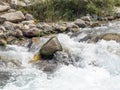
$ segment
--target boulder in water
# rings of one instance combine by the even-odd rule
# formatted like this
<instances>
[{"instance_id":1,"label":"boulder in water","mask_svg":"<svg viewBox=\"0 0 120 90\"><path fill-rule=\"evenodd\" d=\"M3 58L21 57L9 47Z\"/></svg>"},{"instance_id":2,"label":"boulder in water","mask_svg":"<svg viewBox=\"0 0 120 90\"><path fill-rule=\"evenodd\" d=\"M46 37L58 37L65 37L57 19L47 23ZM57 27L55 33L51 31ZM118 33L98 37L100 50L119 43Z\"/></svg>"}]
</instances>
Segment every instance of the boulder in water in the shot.
<instances>
[{"instance_id":1,"label":"boulder in water","mask_svg":"<svg viewBox=\"0 0 120 90\"><path fill-rule=\"evenodd\" d=\"M114 33L109 33L96 37L99 39L108 40L106 41L113 40L118 41L119 43L120 39L120 34Z\"/></svg>"},{"instance_id":2,"label":"boulder in water","mask_svg":"<svg viewBox=\"0 0 120 90\"><path fill-rule=\"evenodd\" d=\"M53 57L53 54L57 51L62 51L62 47L57 37L53 37L51 38L41 47L40 51L39 51L42 57L45 58L49 58Z\"/></svg>"}]
</instances>

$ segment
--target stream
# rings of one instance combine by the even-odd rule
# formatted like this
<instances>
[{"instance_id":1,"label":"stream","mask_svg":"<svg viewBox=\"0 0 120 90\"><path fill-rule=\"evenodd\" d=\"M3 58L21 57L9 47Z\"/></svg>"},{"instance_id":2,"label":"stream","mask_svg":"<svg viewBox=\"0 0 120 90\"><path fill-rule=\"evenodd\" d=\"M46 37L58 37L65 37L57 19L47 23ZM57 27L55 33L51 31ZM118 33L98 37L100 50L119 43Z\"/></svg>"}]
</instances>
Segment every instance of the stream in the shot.
<instances>
[{"instance_id":1,"label":"stream","mask_svg":"<svg viewBox=\"0 0 120 90\"><path fill-rule=\"evenodd\" d=\"M8 59L17 60L13 62L19 62L23 65L19 68L8 68L0 62L0 90L120 90L120 43L113 40L108 41L102 40L100 40L96 43L88 43L84 41L79 41L83 38L88 34L95 35L103 34L108 33L120 33L120 21L115 21L117 22L111 22L106 24L99 27L91 28L85 28L80 31L77 35L70 36L66 34L58 34L57 36L64 50L68 50L71 56L71 57L74 61L74 66L73 64L67 65L60 65L59 67L54 73L48 74L39 69L32 66L32 64L28 63L32 58L37 51L38 50L38 46L40 47L41 45L36 46L31 52L27 47L25 47L14 45L8 45L4 51L1 47L0 50L0 56L6 58L4 59ZM47 39L43 38L40 38L42 43L44 43ZM12 67L10 63L8 67Z\"/></svg>"}]
</instances>

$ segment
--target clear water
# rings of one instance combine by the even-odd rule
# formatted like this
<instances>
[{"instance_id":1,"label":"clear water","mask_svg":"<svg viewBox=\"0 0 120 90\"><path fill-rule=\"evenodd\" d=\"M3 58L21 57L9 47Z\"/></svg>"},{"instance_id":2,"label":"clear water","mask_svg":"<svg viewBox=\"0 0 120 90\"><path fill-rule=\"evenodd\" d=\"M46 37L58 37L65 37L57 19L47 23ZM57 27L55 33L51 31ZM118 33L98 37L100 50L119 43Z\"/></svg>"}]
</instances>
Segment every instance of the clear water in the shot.
<instances>
[{"instance_id":1,"label":"clear water","mask_svg":"<svg viewBox=\"0 0 120 90\"><path fill-rule=\"evenodd\" d=\"M8 46L8 50L6 51L0 51L0 55L10 58L16 59L22 61L22 65L24 68L22 69L13 71L13 75L6 85L0 89L1 90L120 90L120 43L119 43L115 41L108 41L102 40L96 43L92 43L78 42L78 39L91 30L91 29L88 28L83 30L83 33L79 35L79 37L70 38L68 35L64 34L59 34L58 37L64 49L68 51L72 56L72 57L75 61L75 66L71 65L68 66L62 65L55 73L48 75L40 70L37 69L32 67L28 62L32 57L33 57L34 53L29 52L27 48L18 46ZM110 23L104 26L95 28L94 29L97 33L114 32L119 33L120 31L120 22L113 22L115 23ZM16 75L16 77L13 76Z\"/></svg>"}]
</instances>

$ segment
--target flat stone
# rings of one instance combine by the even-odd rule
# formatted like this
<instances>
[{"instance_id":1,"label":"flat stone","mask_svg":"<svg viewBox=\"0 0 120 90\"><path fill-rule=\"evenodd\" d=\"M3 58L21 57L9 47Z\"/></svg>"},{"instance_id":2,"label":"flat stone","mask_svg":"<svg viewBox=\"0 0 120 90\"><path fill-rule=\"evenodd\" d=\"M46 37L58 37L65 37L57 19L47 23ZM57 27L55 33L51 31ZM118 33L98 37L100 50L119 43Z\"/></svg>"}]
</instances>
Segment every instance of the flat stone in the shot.
<instances>
[{"instance_id":1,"label":"flat stone","mask_svg":"<svg viewBox=\"0 0 120 90\"><path fill-rule=\"evenodd\" d=\"M3 12L9 10L11 8L8 6L0 5L0 12Z\"/></svg>"},{"instance_id":2,"label":"flat stone","mask_svg":"<svg viewBox=\"0 0 120 90\"><path fill-rule=\"evenodd\" d=\"M17 22L22 21L26 18L25 17L21 11L17 11L15 12L7 13L0 16L0 18L4 18L8 21L13 22Z\"/></svg>"}]
</instances>

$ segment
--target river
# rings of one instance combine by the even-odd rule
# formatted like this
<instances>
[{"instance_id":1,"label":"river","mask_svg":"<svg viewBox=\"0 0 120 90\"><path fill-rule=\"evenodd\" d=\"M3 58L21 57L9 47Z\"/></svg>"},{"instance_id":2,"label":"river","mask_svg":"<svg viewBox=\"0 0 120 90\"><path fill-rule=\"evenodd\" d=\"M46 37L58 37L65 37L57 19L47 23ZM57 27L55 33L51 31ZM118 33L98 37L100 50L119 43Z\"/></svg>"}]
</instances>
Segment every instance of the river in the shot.
<instances>
[{"instance_id":1,"label":"river","mask_svg":"<svg viewBox=\"0 0 120 90\"><path fill-rule=\"evenodd\" d=\"M0 55L7 58L11 58L15 60L17 60L21 62L24 68L19 69L1 68L1 72L5 71L6 72L11 72L12 75L10 77L6 82L6 84L0 88L0 90L120 90L120 43L112 40L110 41L101 40L96 43L92 43L80 42L78 41L89 33L97 34L112 33L120 33L120 22L112 22L107 24L100 27L90 28L84 28L77 36L73 36L72 39L69 35L65 34L58 34L58 38L63 48L69 50L70 54L71 54L73 59L75 59L75 65L61 65L58 69L58 70L51 74L44 73L44 72L32 66L28 61L33 57L35 52L31 52L27 49L29 48L13 45L8 45L6 50L0 50Z\"/></svg>"}]
</instances>

